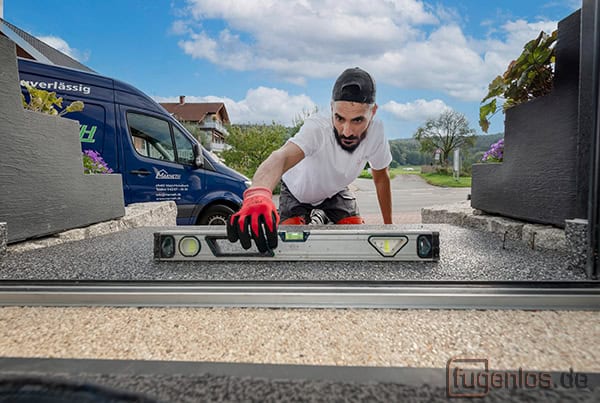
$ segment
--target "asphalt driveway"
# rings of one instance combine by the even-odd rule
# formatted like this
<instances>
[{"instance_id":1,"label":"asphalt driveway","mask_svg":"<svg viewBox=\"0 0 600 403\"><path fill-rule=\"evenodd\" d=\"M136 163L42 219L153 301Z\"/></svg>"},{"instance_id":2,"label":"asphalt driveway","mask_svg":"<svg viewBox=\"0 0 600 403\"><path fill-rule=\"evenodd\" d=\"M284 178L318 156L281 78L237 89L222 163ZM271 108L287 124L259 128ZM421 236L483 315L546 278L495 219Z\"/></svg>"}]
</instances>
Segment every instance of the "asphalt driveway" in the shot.
<instances>
[{"instance_id":1,"label":"asphalt driveway","mask_svg":"<svg viewBox=\"0 0 600 403\"><path fill-rule=\"evenodd\" d=\"M430 185L417 175L397 175L392 181L393 219L394 224L413 223L421 223L421 208L436 205L450 204L466 200L471 191L471 188L445 188ZM350 186L356 195L361 215L367 224L381 224L382 220L377 199L375 187L372 179L365 179L357 178ZM274 201L278 206L278 195L274 195Z\"/></svg>"},{"instance_id":2,"label":"asphalt driveway","mask_svg":"<svg viewBox=\"0 0 600 403\"><path fill-rule=\"evenodd\" d=\"M398 175L392 181L393 222L397 224L408 223L421 223L420 209L424 207L454 203L466 200L471 191L471 188L445 188L430 185L417 175ZM358 178L351 186L355 192L361 214L367 224L378 224L382 221L373 180Z\"/></svg>"}]
</instances>

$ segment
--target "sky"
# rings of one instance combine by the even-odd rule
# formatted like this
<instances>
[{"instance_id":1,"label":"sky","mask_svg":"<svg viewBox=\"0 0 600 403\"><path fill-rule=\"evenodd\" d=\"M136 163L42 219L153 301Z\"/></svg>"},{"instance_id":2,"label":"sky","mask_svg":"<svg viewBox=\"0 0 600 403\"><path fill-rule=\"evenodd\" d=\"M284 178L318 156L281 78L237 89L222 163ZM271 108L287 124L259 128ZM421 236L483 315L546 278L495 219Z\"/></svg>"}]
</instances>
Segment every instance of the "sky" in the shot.
<instances>
[{"instance_id":1,"label":"sky","mask_svg":"<svg viewBox=\"0 0 600 403\"><path fill-rule=\"evenodd\" d=\"M551 33L559 21L581 7L581 0L450 0L440 1L395 0L33 0L4 0L4 19L75 58L100 74L132 84L159 102L177 102L180 95L186 95L186 102L224 102L232 123L279 123L291 126L298 118L314 111L329 115L332 85L345 68L358 66L370 72L377 84L377 117L383 121L388 139L412 137L417 128L446 110L451 109L464 114L477 134L482 134L478 124L479 106L491 80L506 70L508 63L520 54L524 44L538 35L541 30ZM503 132L503 117L501 113L493 117L489 133Z\"/></svg>"}]
</instances>

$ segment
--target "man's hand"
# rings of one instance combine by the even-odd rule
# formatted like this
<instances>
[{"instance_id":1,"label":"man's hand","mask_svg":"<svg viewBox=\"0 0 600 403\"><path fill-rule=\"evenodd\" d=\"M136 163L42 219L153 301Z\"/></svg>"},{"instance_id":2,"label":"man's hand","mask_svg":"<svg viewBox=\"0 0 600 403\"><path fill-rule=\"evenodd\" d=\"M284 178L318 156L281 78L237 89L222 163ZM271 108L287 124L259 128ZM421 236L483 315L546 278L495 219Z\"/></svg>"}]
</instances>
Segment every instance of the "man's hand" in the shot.
<instances>
[{"instance_id":1,"label":"man's hand","mask_svg":"<svg viewBox=\"0 0 600 403\"><path fill-rule=\"evenodd\" d=\"M272 191L265 187L255 187L247 189L244 193L244 197L241 209L230 217L227 226L227 231L229 242L235 242L239 239L241 244L244 249L249 249L251 246L251 239L255 239L254 240L258 249L261 253L277 248L277 228L280 218L272 199Z\"/></svg>"}]
</instances>

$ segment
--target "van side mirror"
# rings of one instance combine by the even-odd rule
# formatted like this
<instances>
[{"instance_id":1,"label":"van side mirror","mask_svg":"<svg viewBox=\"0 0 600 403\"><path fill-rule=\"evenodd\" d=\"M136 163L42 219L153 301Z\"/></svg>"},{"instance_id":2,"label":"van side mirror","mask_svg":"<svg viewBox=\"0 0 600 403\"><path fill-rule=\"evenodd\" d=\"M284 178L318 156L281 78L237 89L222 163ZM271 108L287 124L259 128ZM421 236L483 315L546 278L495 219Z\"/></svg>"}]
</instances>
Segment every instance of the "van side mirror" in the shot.
<instances>
[{"instance_id":1,"label":"van side mirror","mask_svg":"<svg viewBox=\"0 0 600 403\"><path fill-rule=\"evenodd\" d=\"M203 168L204 166L204 158L201 147L201 146L197 143L193 145L194 160L194 164L196 168Z\"/></svg>"}]
</instances>

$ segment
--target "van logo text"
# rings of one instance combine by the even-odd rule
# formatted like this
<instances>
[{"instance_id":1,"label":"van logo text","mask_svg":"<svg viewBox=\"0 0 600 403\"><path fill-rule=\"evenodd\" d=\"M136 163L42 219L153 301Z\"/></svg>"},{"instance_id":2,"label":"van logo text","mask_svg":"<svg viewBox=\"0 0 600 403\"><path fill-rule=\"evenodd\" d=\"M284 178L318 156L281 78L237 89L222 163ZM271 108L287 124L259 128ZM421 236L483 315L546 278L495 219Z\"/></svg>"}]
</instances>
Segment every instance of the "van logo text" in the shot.
<instances>
[{"instance_id":1,"label":"van logo text","mask_svg":"<svg viewBox=\"0 0 600 403\"><path fill-rule=\"evenodd\" d=\"M23 87L27 84L34 88L39 88L45 90L65 91L83 93L81 94L90 95L91 93L91 87L84 85L80 83L71 84L57 81L51 82L33 81L21 80L20 83Z\"/></svg>"},{"instance_id":2,"label":"van logo text","mask_svg":"<svg viewBox=\"0 0 600 403\"><path fill-rule=\"evenodd\" d=\"M156 179L178 180L182 177L181 176L180 174L169 174L166 170L162 169L157 171L156 172Z\"/></svg>"}]
</instances>

